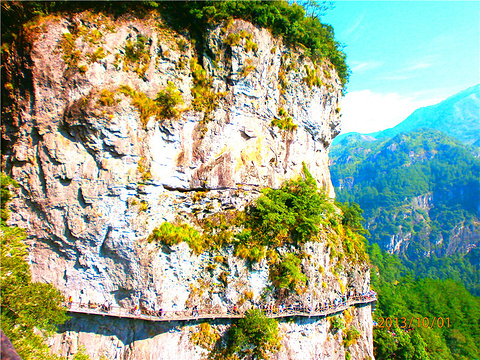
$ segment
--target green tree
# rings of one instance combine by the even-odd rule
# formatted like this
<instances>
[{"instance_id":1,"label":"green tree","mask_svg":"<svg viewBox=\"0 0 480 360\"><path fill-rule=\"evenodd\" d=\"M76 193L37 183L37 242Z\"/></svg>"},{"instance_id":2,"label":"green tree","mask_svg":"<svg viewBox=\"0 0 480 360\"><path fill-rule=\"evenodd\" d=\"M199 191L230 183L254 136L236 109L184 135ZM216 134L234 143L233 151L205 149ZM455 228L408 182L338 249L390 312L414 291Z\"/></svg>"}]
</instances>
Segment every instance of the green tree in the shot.
<instances>
[{"instance_id":1,"label":"green tree","mask_svg":"<svg viewBox=\"0 0 480 360\"><path fill-rule=\"evenodd\" d=\"M280 348L280 338L278 332L278 322L274 319L267 318L261 310L255 309L248 310L245 317L241 319L229 329L228 336L227 354L232 355L236 355L241 359L269 359L271 355L276 353Z\"/></svg>"}]
</instances>

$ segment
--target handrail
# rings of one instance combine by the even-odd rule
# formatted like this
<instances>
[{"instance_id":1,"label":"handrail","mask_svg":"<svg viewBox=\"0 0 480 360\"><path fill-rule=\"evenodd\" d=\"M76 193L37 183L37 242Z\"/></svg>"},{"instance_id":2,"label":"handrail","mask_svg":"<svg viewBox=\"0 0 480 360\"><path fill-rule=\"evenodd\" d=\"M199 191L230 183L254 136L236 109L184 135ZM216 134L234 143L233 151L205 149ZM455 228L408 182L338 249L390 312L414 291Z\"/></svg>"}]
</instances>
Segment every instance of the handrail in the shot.
<instances>
[{"instance_id":1,"label":"handrail","mask_svg":"<svg viewBox=\"0 0 480 360\"><path fill-rule=\"evenodd\" d=\"M245 312L228 309L227 312L213 312L201 309L197 310L193 309L177 311L151 311L142 309L135 311L116 306L112 306L107 309L105 306L97 304L83 304L76 302L71 302L66 304L66 312L98 315L122 318L140 319L150 321L186 321L204 319L219 319L240 318L244 317ZM360 296L352 296L346 301L337 304L320 307L314 311L303 307L292 307L281 310L278 306L270 308L263 309L267 317L274 318L279 318L299 316L304 317L321 317L333 314L344 310L351 306L361 304L367 304L377 301L376 296Z\"/></svg>"}]
</instances>

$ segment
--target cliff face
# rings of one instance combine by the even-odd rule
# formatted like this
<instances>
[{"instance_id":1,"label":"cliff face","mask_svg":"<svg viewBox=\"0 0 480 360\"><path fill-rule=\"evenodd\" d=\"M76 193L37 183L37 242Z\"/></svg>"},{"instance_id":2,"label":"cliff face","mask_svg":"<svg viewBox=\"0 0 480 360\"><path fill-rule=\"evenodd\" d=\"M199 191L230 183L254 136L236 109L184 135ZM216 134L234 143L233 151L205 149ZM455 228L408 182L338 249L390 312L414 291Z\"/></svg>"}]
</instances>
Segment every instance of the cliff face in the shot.
<instances>
[{"instance_id":1,"label":"cliff face","mask_svg":"<svg viewBox=\"0 0 480 360\"><path fill-rule=\"evenodd\" d=\"M8 66L11 78L21 85L15 92L16 108L12 121L4 125L4 139L8 150L2 154L6 169L21 186L13 202L10 222L28 230L31 268L35 280L51 283L76 301L103 303L107 299L117 306L131 308L137 304L146 309L182 310L193 305L223 310L236 304L244 309L261 301L261 295L270 283L266 261L251 268L228 249L222 250L227 262L211 271L212 254L195 255L185 243L168 247L148 242L147 237L161 222L179 220L189 222L232 209L241 210L259 195L262 187L278 188L284 181L300 174L304 161L318 183L334 196L328 168L328 146L339 131L338 101L341 96L341 86L334 69L326 63L316 68L315 73L324 85L308 85L315 65L299 51L292 51L267 31L240 20L217 27L205 35L201 56L187 33L176 33L155 17L113 19L85 12L74 16L44 19L30 39L29 51L12 53ZM189 342L189 335L199 323L171 323L151 324L140 321L76 315L52 341L52 348L66 355L74 353L81 343L86 344L88 353L95 359L105 356L110 359L146 359L201 358L202 350ZM361 292L369 288L369 274L366 264L343 264L338 273L333 270L339 262L324 243L306 244L305 251L312 255L301 263L312 285L297 301L306 303L330 301L348 288ZM345 355L341 335L330 333L328 319L280 323L284 345L277 359L316 358L342 359ZM356 360L373 356L370 306L353 310L353 320L362 337L349 349ZM288 131L272 125L272 121L288 123L289 116L295 125ZM170 106L162 109L152 101L163 97ZM225 272L228 280L223 288L217 284L221 272ZM227 325L218 323L216 327L221 331Z\"/></svg>"}]
</instances>

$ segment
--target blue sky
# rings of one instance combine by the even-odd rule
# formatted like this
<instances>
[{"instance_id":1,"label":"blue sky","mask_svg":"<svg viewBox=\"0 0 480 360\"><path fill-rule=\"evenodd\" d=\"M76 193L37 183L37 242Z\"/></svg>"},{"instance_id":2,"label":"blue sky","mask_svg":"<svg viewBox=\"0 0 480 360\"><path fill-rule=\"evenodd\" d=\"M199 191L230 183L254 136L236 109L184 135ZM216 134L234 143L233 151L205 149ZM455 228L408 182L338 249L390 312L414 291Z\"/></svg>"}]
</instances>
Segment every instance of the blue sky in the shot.
<instances>
[{"instance_id":1,"label":"blue sky","mask_svg":"<svg viewBox=\"0 0 480 360\"><path fill-rule=\"evenodd\" d=\"M353 131L367 133L392 127L403 120L417 108L437 103L453 94L480 83L480 1L334 1L335 7L322 17L322 22L330 24L334 27L336 40L344 44L348 64L352 71L346 94L341 104L342 114L342 133Z\"/></svg>"}]
</instances>

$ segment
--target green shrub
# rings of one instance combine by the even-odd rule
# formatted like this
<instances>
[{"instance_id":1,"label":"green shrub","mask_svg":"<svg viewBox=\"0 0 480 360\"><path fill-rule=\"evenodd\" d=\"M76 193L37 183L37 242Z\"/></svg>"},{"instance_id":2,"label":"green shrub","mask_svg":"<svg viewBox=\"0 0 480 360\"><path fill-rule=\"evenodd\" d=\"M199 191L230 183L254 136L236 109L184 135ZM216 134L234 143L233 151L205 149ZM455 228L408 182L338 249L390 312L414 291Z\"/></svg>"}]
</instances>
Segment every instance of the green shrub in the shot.
<instances>
[{"instance_id":1,"label":"green shrub","mask_svg":"<svg viewBox=\"0 0 480 360\"><path fill-rule=\"evenodd\" d=\"M210 351L215 347L215 345L220 338L218 331L212 328L209 323L201 323L198 327L198 331L193 333L190 337L190 341L193 345L198 346Z\"/></svg>"},{"instance_id":2,"label":"green shrub","mask_svg":"<svg viewBox=\"0 0 480 360\"><path fill-rule=\"evenodd\" d=\"M124 62L126 69L131 69L135 72L141 77L144 76L150 62L150 49L147 45L148 40L144 35L138 34L135 42L129 41L128 39L124 49L125 53L124 58Z\"/></svg>"},{"instance_id":3,"label":"green shrub","mask_svg":"<svg viewBox=\"0 0 480 360\"><path fill-rule=\"evenodd\" d=\"M271 126L276 126L282 130L288 131L292 131L296 129L297 129L298 126L294 123L292 117L288 116L287 112L282 108L280 108L279 111L279 118L272 119Z\"/></svg>"},{"instance_id":4,"label":"green shrub","mask_svg":"<svg viewBox=\"0 0 480 360\"><path fill-rule=\"evenodd\" d=\"M241 36L237 33L230 33L226 38L224 41L225 43L226 44L230 46L236 46L240 45Z\"/></svg>"},{"instance_id":5,"label":"green shrub","mask_svg":"<svg viewBox=\"0 0 480 360\"><path fill-rule=\"evenodd\" d=\"M274 319L267 318L261 310L255 309L247 310L245 317L239 320L229 328L227 335L227 344L226 353L231 356L237 356L241 359L268 359L280 349L280 337L278 333L278 322Z\"/></svg>"},{"instance_id":6,"label":"green shrub","mask_svg":"<svg viewBox=\"0 0 480 360\"><path fill-rule=\"evenodd\" d=\"M287 253L281 262L271 267L269 277L275 287L279 289L288 289L292 291L297 291L304 287L307 281L307 277L303 274L300 267L301 261L298 257L291 253Z\"/></svg>"},{"instance_id":7,"label":"green shrub","mask_svg":"<svg viewBox=\"0 0 480 360\"><path fill-rule=\"evenodd\" d=\"M343 342L346 347L349 347L357 342L357 340L361 337L361 333L353 326L352 326L346 330L343 337Z\"/></svg>"},{"instance_id":8,"label":"green shrub","mask_svg":"<svg viewBox=\"0 0 480 360\"><path fill-rule=\"evenodd\" d=\"M323 221L324 213L332 211L333 207L328 202L325 194L318 190L315 180L304 164L303 173L303 178L288 181L279 189L263 189L262 194L257 200L255 206L250 206L246 211L246 226L251 229L251 239L256 243L277 247L287 244L301 245L310 240L317 234Z\"/></svg>"},{"instance_id":9,"label":"green shrub","mask_svg":"<svg viewBox=\"0 0 480 360\"><path fill-rule=\"evenodd\" d=\"M147 241L158 241L170 246L173 245L178 244L181 242L185 242L197 253L201 253L203 249L201 245L201 239L200 235L197 230L186 224L175 225L167 222L163 222L159 227L155 228L149 236Z\"/></svg>"},{"instance_id":10,"label":"green shrub","mask_svg":"<svg viewBox=\"0 0 480 360\"><path fill-rule=\"evenodd\" d=\"M329 316L330 330L332 333L335 333L341 330L345 329L345 323L341 316L337 315L336 316L330 317Z\"/></svg>"},{"instance_id":11,"label":"green shrub","mask_svg":"<svg viewBox=\"0 0 480 360\"><path fill-rule=\"evenodd\" d=\"M156 97L155 101L158 107L157 114L161 119L176 119L180 116L181 112L177 106L184 104L181 94L177 89L173 83L169 81L166 89L159 92Z\"/></svg>"},{"instance_id":12,"label":"green shrub","mask_svg":"<svg viewBox=\"0 0 480 360\"><path fill-rule=\"evenodd\" d=\"M1 178L1 191L0 260L1 265L0 272L1 324L2 330L9 339L22 359L51 359L55 357L49 353L49 349L43 336L52 336L57 330L57 324L63 324L67 319L66 312L62 305L65 300L64 296L53 285L37 282L33 282L28 261L28 247L25 242L26 236L25 230L17 227L6 226L5 222L8 218L8 203L12 197L9 186L18 186L16 182L2 173Z\"/></svg>"}]
</instances>

